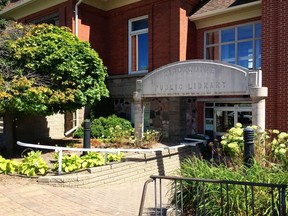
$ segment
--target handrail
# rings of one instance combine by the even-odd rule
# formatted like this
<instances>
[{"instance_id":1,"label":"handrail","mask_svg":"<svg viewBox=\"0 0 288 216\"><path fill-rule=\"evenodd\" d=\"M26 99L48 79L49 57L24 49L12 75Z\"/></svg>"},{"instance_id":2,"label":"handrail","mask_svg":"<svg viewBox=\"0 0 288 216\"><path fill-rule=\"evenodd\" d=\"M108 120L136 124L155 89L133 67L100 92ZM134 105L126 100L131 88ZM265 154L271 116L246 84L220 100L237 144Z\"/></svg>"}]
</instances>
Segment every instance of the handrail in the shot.
<instances>
[{"instance_id":1,"label":"handrail","mask_svg":"<svg viewBox=\"0 0 288 216\"><path fill-rule=\"evenodd\" d=\"M62 171L62 155L63 157L62 151L68 151L89 152L100 152L105 153L105 164L107 164L107 154L109 153L120 154L120 152L131 152L144 153L144 154L148 153L152 153L165 150L169 150L176 149L189 146L196 146L197 144L204 143L204 140L194 139L193 138L194 143L186 143L174 146L168 147L164 147L152 149L129 149L117 148L119 149L108 148L102 149L104 148L74 148L66 147L52 146L36 144L25 143L23 142L17 141L17 145L24 147L33 148L43 149L54 150L54 151L59 153L58 158L58 175L61 175Z\"/></svg>"},{"instance_id":2,"label":"handrail","mask_svg":"<svg viewBox=\"0 0 288 216\"><path fill-rule=\"evenodd\" d=\"M143 189L138 216L142 216L143 212L147 189L147 185L152 182L156 185L158 179L160 186L158 191L155 186L154 190L155 208L155 215L159 215L158 214L157 210L159 206L157 203L158 194L160 199L160 215L162 215L162 193L161 184L162 180L167 180L173 182L175 187L174 196L176 200L175 203L175 215L177 216L178 214L183 215L183 193L182 191L183 187L182 182L196 182L197 184L202 183L201 185L204 186L205 183L220 184L220 192L222 197L222 185L226 185L226 193L223 195L229 197L229 185L240 185L245 186L245 191L247 191L247 187L251 187L252 193L253 194L254 187L262 187L271 188L270 193L272 197L272 208L274 203L275 195L273 195L273 190L277 191L279 195L277 199L278 199L279 215L283 216L287 216L286 208L287 210L286 201L286 190L288 185L284 184L267 183L259 182L232 181L232 180L207 179L197 178L193 178L178 176L169 176L151 175L149 179L145 183ZM178 213L177 206L177 191L176 186L180 181L179 194L179 200L181 208ZM251 208L254 216L254 198L252 194ZM198 196L202 197L198 190L191 196ZM227 215L223 213L223 208L219 214L220 215ZM221 204L224 200L221 197ZM204 213L205 211L205 202L204 204ZM247 192L245 192L245 196L247 196ZM246 205L246 212L248 208ZM193 193L192 189L190 193ZM168 184L172 187L172 185ZM198 200L197 203L198 206ZM229 204L226 205L229 206ZM245 214L248 215L248 213Z\"/></svg>"},{"instance_id":3,"label":"handrail","mask_svg":"<svg viewBox=\"0 0 288 216\"><path fill-rule=\"evenodd\" d=\"M139 211L139 212L138 216L142 216L143 212L144 204L146 196L147 188L149 183L153 182L153 179L151 178L147 180L144 185L143 188L141 200Z\"/></svg>"},{"instance_id":4,"label":"handrail","mask_svg":"<svg viewBox=\"0 0 288 216\"><path fill-rule=\"evenodd\" d=\"M235 181L229 180L221 180L211 179L193 178L177 176L165 176L151 175L150 178L154 180L158 179L175 180L191 181L198 182L215 183L230 184L237 185L241 185L260 186L265 186L269 187L282 188L285 190L287 187L287 185L285 184L266 183L256 182Z\"/></svg>"}]
</instances>

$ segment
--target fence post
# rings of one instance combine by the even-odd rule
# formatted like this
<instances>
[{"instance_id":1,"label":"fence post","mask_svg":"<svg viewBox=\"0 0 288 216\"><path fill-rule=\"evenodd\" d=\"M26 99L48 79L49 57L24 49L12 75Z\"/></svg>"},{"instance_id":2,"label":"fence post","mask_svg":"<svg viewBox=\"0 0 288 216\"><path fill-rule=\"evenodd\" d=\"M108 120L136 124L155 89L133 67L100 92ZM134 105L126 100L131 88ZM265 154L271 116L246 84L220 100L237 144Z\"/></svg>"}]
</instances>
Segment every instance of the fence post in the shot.
<instances>
[{"instance_id":1,"label":"fence post","mask_svg":"<svg viewBox=\"0 0 288 216\"><path fill-rule=\"evenodd\" d=\"M245 166L249 167L251 166L253 162L254 152L254 130L250 127L246 127L244 130L244 165L247 165Z\"/></svg>"},{"instance_id":2,"label":"fence post","mask_svg":"<svg viewBox=\"0 0 288 216\"><path fill-rule=\"evenodd\" d=\"M90 128L91 124L89 119L85 119L84 122L84 142L83 140L84 144L84 148L90 148L90 138L91 130ZM83 155L85 155L88 153L85 151L84 150Z\"/></svg>"}]
</instances>

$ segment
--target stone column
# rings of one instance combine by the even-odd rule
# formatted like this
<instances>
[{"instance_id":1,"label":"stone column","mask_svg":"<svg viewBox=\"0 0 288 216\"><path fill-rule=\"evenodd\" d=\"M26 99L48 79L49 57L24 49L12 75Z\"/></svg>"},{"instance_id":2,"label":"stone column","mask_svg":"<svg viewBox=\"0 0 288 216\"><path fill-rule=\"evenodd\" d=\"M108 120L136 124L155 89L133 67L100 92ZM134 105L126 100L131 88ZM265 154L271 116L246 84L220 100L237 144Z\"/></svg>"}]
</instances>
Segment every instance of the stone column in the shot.
<instances>
[{"instance_id":1,"label":"stone column","mask_svg":"<svg viewBox=\"0 0 288 216\"><path fill-rule=\"evenodd\" d=\"M252 124L258 126L259 126L260 130L264 131L265 129L265 99L268 95L268 88L266 87L254 87L250 88L250 96L252 100Z\"/></svg>"},{"instance_id":2,"label":"stone column","mask_svg":"<svg viewBox=\"0 0 288 216\"><path fill-rule=\"evenodd\" d=\"M141 80L137 80L136 83L136 91L135 91L133 96L134 102L134 123L135 137L140 140L141 139L142 139L144 131L144 112L143 103L142 94L141 90L142 84Z\"/></svg>"},{"instance_id":3,"label":"stone column","mask_svg":"<svg viewBox=\"0 0 288 216\"><path fill-rule=\"evenodd\" d=\"M170 97L169 100L169 136L173 141L177 141L181 140L185 136L186 128L186 107L184 107L183 101L181 97Z\"/></svg>"}]
</instances>

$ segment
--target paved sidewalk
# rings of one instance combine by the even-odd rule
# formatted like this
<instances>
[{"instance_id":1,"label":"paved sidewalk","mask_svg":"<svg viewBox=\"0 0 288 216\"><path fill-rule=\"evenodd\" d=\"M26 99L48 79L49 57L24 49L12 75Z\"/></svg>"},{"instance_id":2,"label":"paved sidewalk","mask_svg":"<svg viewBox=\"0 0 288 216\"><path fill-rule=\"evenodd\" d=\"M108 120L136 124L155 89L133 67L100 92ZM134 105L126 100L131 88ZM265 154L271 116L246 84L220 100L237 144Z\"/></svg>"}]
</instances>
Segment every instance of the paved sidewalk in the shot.
<instances>
[{"instance_id":1,"label":"paved sidewalk","mask_svg":"<svg viewBox=\"0 0 288 216\"><path fill-rule=\"evenodd\" d=\"M31 216L42 215L46 216L50 215L56 216L65 215L70 216L89 215L106 216L110 215L133 216L138 215L140 203L144 182L124 183L125 184L101 186L93 188L69 188L48 186L35 183L21 184L14 183L0 184L0 215L11 216L22 216L27 215ZM149 183L145 204L145 209L150 208L154 208L154 197L153 193L154 187L154 183ZM163 194L167 193L167 187L163 187ZM164 199L163 204L167 203L167 199Z\"/></svg>"}]
</instances>

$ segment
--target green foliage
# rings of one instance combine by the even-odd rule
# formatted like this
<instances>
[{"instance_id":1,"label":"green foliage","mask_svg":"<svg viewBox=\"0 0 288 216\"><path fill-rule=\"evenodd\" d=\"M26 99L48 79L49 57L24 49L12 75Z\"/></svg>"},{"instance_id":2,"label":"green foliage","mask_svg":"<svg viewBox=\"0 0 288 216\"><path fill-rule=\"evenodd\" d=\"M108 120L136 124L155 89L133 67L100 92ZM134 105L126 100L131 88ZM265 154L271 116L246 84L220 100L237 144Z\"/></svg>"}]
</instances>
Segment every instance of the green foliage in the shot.
<instances>
[{"instance_id":1,"label":"green foliage","mask_svg":"<svg viewBox=\"0 0 288 216\"><path fill-rule=\"evenodd\" d=\"M124 155L123 152L118 153L120 154L108 154L107 157L108 162L114 162L121 161L121 159L122 159Z\"/></svg>"},{"instance_id":2,"label":"green foliage","mask_svg":"<svg viewBox=\"0 0 288 216\"><path fill-rule=\"evenodd\" d=\"M41 151L32 151L28 153L28 154L22 161L19 165L18 170L19 174L21 174L29 176L33 176L41 174L41 175L45 175L49 168L47 163L41 158Z\"/></svg>"},{"instance_id":3,"label":"green foliage","mask_svg":"<svg viewBox=\"0 0 288 216\"><path fill-rule=\"evenodd\" d=\"M112 115L106 118L102 117L93 120L91 126L91 133L92 137L99 138L110 138L126 136L130 136L133 129L130 121L127 120L116 116L117 115Z\"/></svg>"},{"instance_id":4,"label":"green foliage","mask_svg":"<svg viewBox=\"0 0 288 216\"><path fill-rule=\"evenodd\" d=\"M280 132L277 130L269 130L262 132L258 130L257 126L251 126L254 130L255 134L254 136L255 150L255 154L254 159L260 164L264 166L272 167L273 169L277 169L288 170L288 133L284 132ZM232 158L233 162L239 165L242 161L244 149L243 129L241 124L237 123L236 126L228 130L226 134L222 136L221 145L224 153Z\"/></svg>"},{"instance_id":5,"label":"green foliage","mask_svg":"<svg viewBox=\"0 0 288 216\"><path fill-rule=\"evenodd\" d=\"M273 168L280 169L278 168L288 171L288 133L284 132L280 132L277 130L268 130L265 134L265 141L266 153L266 159L272 164Z\"/></svg>"},{"instance_id":6,"label":"green foliage","mask_svg":"<svg viewBox=\"0 0 288 216\"><path fill-rule=\"evenodd\" d=\"M241 157L242 159L244 148L244 140L243 136L244 128L243 128L241 123L237 123L235 126L228 130L226 134L224 134L221 138L221 143L224 153L225 153L234 159ZM258 133L258 129L257 126L251 126L251 128L256 132L254 133Z\"/></svg>"},{"instance_id":7,"label":"green foliage","mask_svg":"<svg viewBox=\"0 0 288 216\"><path fill-rule=\"evenodd\" d=\"M102 117L92 120L91 125L91 137L94 138L98 138L105 139L109 142L113 142L112 143L120 141L124 139L129 139L129 138L132 134L133 130L131 122L125 119L116 116L116 115L112 115L106 118ZM82 126L74 133L74 137L83 137L84 133L83 126Z\"/></svg>"},{"instance_id":8,"label":"green foliage","mask_svg":"<svg viewBox=\"0 0 288 216\"><path fill-rule=\"evenodd\" d=\"M224 205L221 205L221 193L220 184L205 183L205 188L203 184L193 182L189 182L183 181L183 193L184 205L186 213L193 216L198 205L198 211L203 213L205 208L206 215L218 215L222 208L227 210L229 201L229 211L230 215L245 215L246 206L245 190L245 186L237 185L229 185L229 196L224 198ZM209 162L201 160L195 157L186 159L181 165L179 172L180 175L185 177L237 181L274 183L279 184L288 184L288 174L285 172L274 172L270 169L264 168L260 165L256 163L250 168L242 167L238 169L228 169L226 166L222 165L216 167L211 165ZM253 192L254 197L255 215L273 215L273 210L268 206L271 206L271 189L266 189L262 187L255 187ZM251 209L252 201L251 203L252 193L250 186L247 190L248 215L252 215ZM171 194L173 202L175 203L174 192L174 184L171 188ZM276 191L274 191L274 203L276 207L277 198ZM226 188L222 186L222 194L226 194ZM180 200L180 190L178 185L178 200ZM224 214L229 214L226 210Z\"/></svg>"},{"instance_id":9,"label":"green foliage","mask_svg":"<svg viewBox=\"0 0 288 216\"><path fill-rule=\"evenodd\" d=\"M77 129L73 134L73 138L83 138L84 136L84 132L83 123L82 126Z\"/></svg>"},{"instance_id":10,"label":"green foliage","mask_svg":"<svg viewBox=\"0 0 288 216\"><path fill-rule=\"evenodd\" d=\"M82 156L83 161L84 160L82 164L82 168L90 168L98 166L105 165L105 159L104 155L99 153L93 152L88 152L86 155Z\"/></svg>"},{"instance_id":11,"label":"green foliage","mask_svg":"<svg viewBox=\"0 0 288 216\"><path fill-rule=\"evenodd\" d=\"M150 129L144 132L142 139L137 141L134 136L134 130L130 121L116 116L117 115L113 115L106 117L100 117L92 120L91 125L91 137L94 138L100 139L107 143L116 143L121 144L128 143L129 145L133 145L136 143L143 147L147 147L160 141L162 135L160 131ZM83 125L74 132L73 137L76 138L84 138L84 132Z\"/></svg>"},{"instance_id":12,"label":"green foliage","mask_svg":"<svg viewBox=\"0 0 288 216\"><path fill-rule=\"evenodd\" d=\"M237 122L236 126L228 130L227 134L226 134L221 137L221 143L224 151L228 153L230 156L234 157L238 157L243 151L244 146L243 131L242 124L238 123Z\"/></svg>"},{"instance_id":13,"label":"green foliage","mask_svg":"<svg viewBox=\"0 0 288 216\"><path fill-rule=\"evenodd\" d=\"M92 104L99 100L103 96L108 96L108 91L105 84L105 79L107 76L106 68L96 52L91 48L89 43L81 41L75 36L71 32L68 28L44 24L27 26L20 24L12 23L0 34L0 63L5 66L5 73L0 74L0 113L4 113L8 111L14 114L42 114L46 115L67 110L72 111L87 104Z\"/></svg>"},{"instance_id":14,"label":"green foliage","mask_svg":"<svg viewBox=\"0 0 288 216\"><path fill-rule=\"evenodd\" d=\"M141 141L141 144L145 146L145 145L149 145L157 143L161 140L161 137L162 135L160 131L151 129L148 129L148 130L144 132L143 137Z\"/></svg>"},{"instance_id":15,"label":"green foliage","mask_svg":"<svg viewBox=\"0 0 288 216\"><path fill-rule=\"evenodd\" d=\"M217 151L225 163L215 165L212 159L212 163L195 158L185 160L181 165L179 174L185 177L209 179L225 180L249 182L260 182L288 185L288 134L277 130L268 130L264 132L259 130L257 126L251 126L254 130L254 162L250 168L243 166L243 153L244 149L243 130L242 125L238 123L235 127L231 128L222 138L221 142L221 146ZM229 214L238 215L245 215L246 203L248 203L248 215L252 215L251 208L252 198L252 192L249 186L247 190L247 196L245 196L245 187L240 185L229 185L229 196L224 198L224 204L221 204L220 184L205 184L205 188L202 184L184 182L183 185L184 190L183 194L186 213L193 215L197 206L203 214L204 207L207 215L218 215L222 206L225 210L229 202ZM272 207L278 205L277 200L280 196L274 189L274 203L272 204L271 197L272 191L263 187L255 187L253 192L255 211L254 215L274 215ZM222 186L222 193L226 194L226 188ZM282 214L276 211L277 216ZM173 186L170 191L174 192ZM198 191L197 195L194 191ZM180 198L180 194L176 195Z\"/></svg>"},{"instance_id":16,"label":"green foliage","mask_svg":"<svg viewBox=\"0 0 288 216\"><path fill-rule=\"evenodd\" d=\"M80 156L74 153L75 154L67 155L63 155L62 160L62 170L66 173L68 173L84 169L100 166L105 165L105 157L103 153L89 152L86 155ZM107 154L107 162L120 161L124 155L123 153L118 153L120 154ZM58 164L58 160L54 165L54 170L58 170L59 162ZM54 158L58 159L58 154L56 154Z\"/></svg>"},{"instance_id":17,"label":"green foliage","mask_svg":"<svg viewBox=\"0 0 288 216\"><path fill-rule=\"evenodd\" d=\"M12 174L16 172L17 172L18 166L18 162L16 161L11 160L3 158L4 157L0 156L0 174Z\"/></svg>"},{"instance_id":18,"label":"green foliage","mask_svg":"<svg viewBox=\"0 0 288 216\"><path fill-rule=\"evenodd\" d=\"M49 169L48 164L42 159L42 155L41 151L32 151L20 162L3 158L4 157L0 156L0 174L12 174L16 173L28 176L45 175ZM79 157L76 153L69 155L63 155L62 160L62 169L65 173L69 173L75 171L88 168L105 165L105 156L103 153L89 152L85 155ZM112 153L107 154L107 163L112 162L119 161L123 158L124 154L122 152L118 154L110 154ZM54 165L54 170L57 171L59 165L58 161ZM55 152L54 158L58 160L59 154Z\"/></svg>"},{"instance_id":19,"label":"green foliage","mask_svg":"<svg viewBox=\"0 0 288 216\"><path fill-rule=\"evenodd\" d=\"M81 157L74 153L75 154L67 155L63 155L62 158L62 170L66 173L72 172L78 170L80 170L82 167L83 159L81 159ZM58 161L57 163L54 164L54 169L57 170L59 165Z\"/></svg>"}]
</instances>

